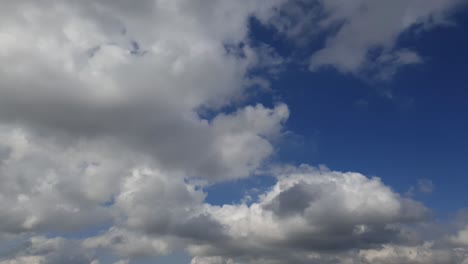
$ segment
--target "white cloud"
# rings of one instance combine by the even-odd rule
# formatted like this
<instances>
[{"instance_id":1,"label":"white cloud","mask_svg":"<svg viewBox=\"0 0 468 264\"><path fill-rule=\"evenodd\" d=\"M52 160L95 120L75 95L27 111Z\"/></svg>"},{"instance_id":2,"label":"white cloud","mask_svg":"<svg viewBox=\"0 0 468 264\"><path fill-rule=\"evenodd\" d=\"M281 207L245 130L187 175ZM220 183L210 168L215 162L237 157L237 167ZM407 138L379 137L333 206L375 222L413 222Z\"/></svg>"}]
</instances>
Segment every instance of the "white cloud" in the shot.
<instances>
[{"instance_id":1,"label":"white cloud","mask_svg":"<svg viewBox=\"0 0 468 264\"><path fill-rule=\"evenodd\" d=\"M127 166L132 163L132 159L124 157L103 141L99 142L82 141L78 144L63 145L58 138L36 137L19 128L13 129L1 125L0 130L0 148L5 149L4 154L1 158L0 171L0 178L2 182L0 189L0 206L2 213L0 230L9 233L17 233L33 231L75 231L101 223L110 219L110 210L102 205L110 200L119 187L118 183L120 178L126 174Z\"/></svg>"},{"instance_id":2,"label":"white cloud","mask_svg":"<svg viewBox=\"0 0 468 264\"><path fill-rule=\"evenodd\" d=\"M287 2L284 12L279 12L280 16L275 18L271 23L287 36L305 45L317 36L324 35L326 39L322 48L311 55L309 67L313 72L330 65L342 73L349 73L357 75L371 75L375 78L388 79L392 77L399 68L406 65L418 64L425 60L414 50L409 50L398 45L399 38L404 34L429 30L438 25L447 25L451 14L465 1L461 0L398 0L394 1L376 0L324 0L314 1L301 0Z\"/></svg>"},{"instance_id":3,"label":"white cloud","mask_svg":"<svg viewBox=\"0 0 468 264\"><path fill-rule=\"evenodd\" d=\"M83 241L83 251L106 250L125 256L156 255L165 254L172 249L174 237L191 240L213 238L219 234L189 229L190 224L204 229L214 222L202 212L204 193L185 183L184 179L196 178L208 182L246 177L254 173L275 150L272 142L280 136L289 113L287 106L280 104L271 109L260 105L240 107L236 104L246 96L247 85L263 81L246 75L254 67L277 67L281 62L270 53L250 47L247 42L248 29L247 24L251 15L265 20L280 1L246 1L242 2L222 1L141 1L129 5L127 1L67 1L55 2L22 0L3 2L0 35L0 59L4 65L0 73L0 233L6 237L42 234L75 234L109 225L114 226L104 233ZM8 261L18 262L31 261L49 263L49 253L31 254L32 246ZM244 42L237 55L226 49L226 45L237 45ZM56 251L65 250L69 242L61 239ZM213 120L204 120L201 112L214 112ZM220 108L232 105L236 111L223 114Z\"/></svg>"},{"instance_id":4,"label":"white cloud","mask_svg":"<svg viewBox=\"0 0 468 264\"><path fill-rule=\"evenodd\" d=\"M143 257L157 257L186 247L193 257L192 263L208 264L263 263L396 263L457 263L468 257L462 241L464 234L462 230L446 242L441 238L436 243L422 240L423 235L411 226L428 220L428 209L421 204L395 193L378 178L368 178L358 173L345 173L303 166L298 168L291 167L275 171L278 181L272 188L261 194L258 201L250 205L240 204L216 206L205 203L205 194L177 175L155 169L145 168L135 168L131 174L123 177L115 196L115 202L109 205L113 213L112 227L106 231L79 241L33 237L28 247L7 261L39 260L45 263L60 263L70 250L82 256L76 263L88 263L106 252L131 260Z\"/></svg>"},{"instance_id":5,"label":"white cloud","mask_svg":"<svg viewBox=\"0 0 468 264\"><path fill-rule=\"evenodd\" d=\"M391 66L395 66L418 63L422 60L414 51L399 50L396 45L399 36L411 27L417 25L438 24L444 21L444 16L455 8L460 1L449 1L443 0L423 1L415 0L413 1L350 1L346 5L341 1L321 1L327 18L322 23L328 26L337 23L342 23L335 35L328 38L324 48L313 55L311 61L311 69L314 70L318 67L325 65L332 65L342 72L358 73L374 63L368 56L368 52L374 48L381 48L382 52L378 57L377 68L381 61L385 57L397 57L393 62L388 62Z\"/></svg>"},{"instance_id":6,"label":"white cloud","mask_svg":"<svg viewBox=\"0 0 468 264\"><path fill-rule=\"evenodd\" d=\"M395 241L404 241L409 239L401 227L407 223L425 221L428 211L424 206L414 201L403 198L386 186L377 178L370 179L358 173L344 173L312 168L306 166L279 174L278 183L269 191L261 195L260 201L249 206L244 204L237 205L207 206L205 210L216 220L220 222L229 238L222 243L212 243L201 245L193 245L188 248L195 255L219 256L224 254L228 258L238 259L242 263L247 260L237 256L238 252L250 256L251 262L269 255L271 260L277 259L288 262L296 258L307 259L309 254L330 251L345 252L349 250L371 248L380 244Z\"/></svg>"},{"instance_id":7,"label":"white cloud","mask_svg":"<svg viewBox=\"0 0 468 264\"><path fill-rule=\"evenodd\" d=\"M368 52L373 48L381 48L382 52L377 59L381 60L385 57L396 56L396 60L389 64L392 66L419 63L421 60L415 52L398 50L396 43L400 35L413 26L420 25L437 24L443 22L446 15L456 7L460 1L437 0L425 1L416 0L408 1L349 1L346 5L341 1L321 1L327 18L322 23L327 26L336 23L342 23L335 35L328 38L324 48L313 55L311 61L311 69L326 65L332 65L342 72L358 73L374 63L368 56Z\"/></svg>"},{"instance_id":8,"label":"white cloud","mask_svg":"<svg viewBox=\"0 0 468 264\"><path fill-rule=\"evenodd\" d=\"M458 231L456 235L451 236L450 241L451 239L451 242L459 246L464 247L468 247L468 226L467 226L462 229Z\"/></svg>"},{"instance_id":9,"label":"white cloud","mask_svg":"<svg viewBox=\"0 0 468 264\"><path fill-rule=\"evenodd\" d=\"M267 16L277 1L271 1L266 5L256 1L233 4L229 1L202 1L197 4L191 1L140 1L131 7L124 1L73 2L67 1L42 5L35 1L22 1L21 3L7 5L0 22L4 25L0 31L1 59L5 65L0 72L0 122L20 122L35 129L58 131L80 137L114 137L121 143L152 156L162 167L184 171L191 176L213 178L223 178L224 172L230 178L246 177L272 151L270 143L263 141L259 143L254 131L250 132L254 144L263 144L263 151L253 164L236 164L237 155L231 160L223 160L219 154L218 137L227 139L228 135L218 135L213 127L197 113L203 109L216 112L219 107L230 105L243 97L247 83L252 82L245 74L261 62L252 47L244 44L242 53L246 56L237 56L226 51L225 44L245 42L247 37L247 23L250 15ZM280 123L285 120L270 116ZM235 134L231 136L244 138Z\"/></svg>"},{"instance_id":10,"label":"white cloud","mask_svg":"<svg viewBox=\"0 0 468 264\"><path fill-rule=\"evenodd\" d=\"M289 117L289 111L287 105L281 104L272 109L268 109L260 105L253 107L247 107L232 115L219 115L213 121L213 128L220 136L217 140L216 144L220 149L219 153L222 160L232 168L231 170L226 170L226 172L233 171L231 178L233 178L237 175L247 175L261 165L262 161L272 154L274 149L269 140L280 136L283 122Z\"/></svg>"},{"instance_id":11,"label":"white cloud","mask_svg":"<svg viewBox=\"0 0 468 264\"><path fill-rule=\"evenodd\" d=\"M259 68L272 75L277 74L284 62L269 46L251 47L248 40L250 16L254 16L267 24L284 1L178 0L160 0L36 1L4 1L0 13L0 178L0 246L13 244L12 250L0 251L0 264L55 263L99 264L101 254L117 255L123 259L115 264L129 263L138 257L155 257L186 248L193 255L192 264L279 263L352 263L359 258L381 258L386 253L389 260L410 241L416 240L407 232L410 224L427 220L428 209L416 201L402 197L377 178L368 178L358 173L345 173L304 167L276 172L278 183L251 205L239 204L216 206L205 203L206 194L195 183L209 184L249 177L262 169L276 150L274 143L282 134L289 115L289 108L281 102L270 108L261 104L242 106L252 84L268 87L268 81L250 74L252 69ZM393 17L381 23L390 25L386 32L374 32L360 40L348 40L347 36L375 17L368 12L383 12L371 2L349 2L344 10L337 1L325 3L330 21L349 20L313 60L318 65L331 63L345 71L355 72L366 61L360 58L373 44L385 47L380 63L394 65L419 63L422 59L411 50L391 50L396 33L448 6L432 0L425 10L415 10L404 26L395 26ZM348 50L334 42L341 40L354 42L357 56L332 57ZM450 239L464 245L464 230ZM371 8L362 14L361 5ZM85 238L65 239L74 235ZM434 249L422 247L421 251Z\"/></svg>"}]
</instances>

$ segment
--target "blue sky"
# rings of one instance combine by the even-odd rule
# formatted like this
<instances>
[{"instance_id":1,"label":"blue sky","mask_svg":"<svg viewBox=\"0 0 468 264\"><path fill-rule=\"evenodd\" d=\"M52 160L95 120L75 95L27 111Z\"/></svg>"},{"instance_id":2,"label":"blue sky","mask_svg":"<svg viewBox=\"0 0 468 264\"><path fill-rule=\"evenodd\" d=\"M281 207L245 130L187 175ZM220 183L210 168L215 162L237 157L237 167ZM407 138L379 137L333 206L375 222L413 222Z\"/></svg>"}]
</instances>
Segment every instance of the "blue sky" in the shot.
<instances>
[{"instance_id":1,"label":"blue sky","mask_svg":"<svg viewBox=\"0 0 468 264\"><path fill-rule=\"evenodd\" d=\"M421 178L431 179L436 187L431 197L423 197L442 213L466 206L466 202L463 196L467 170L468 144L466 137L468 126L466 119L468 111L466 84L466 52L464 48L468 43L465 32L467 27L466 13L461 13L457 18L457 26L440 28L419 36L402 40L402 47L414 47L428 60L424 64L402 69L391 81L368 83L330 71L310 75L296 72L286 73L284 83L293 83L297 90L282 93L291 108L292 115L288 125L291 129L304 137L306 148L299 150L300 156L285 152L283 157L294 162L304 162L316 164L325 164L338 170L351 170L381 177L398 191L403 192ZM392 99L380 94L380 90L391 91Z\"/></svg>"},{"instance_id":2,"label":"blue sky","mask_svg":"<svg viewBox=\"0 0 468 264\"><path fill-rule=\"evenodd\" d=\"M62 1L55 2L25 0L4 2L0 14L0 100L0 264L144 264L148 263L227 264L371 264L468 264L468 215L466 193L468 170L468 50L468 3L464 0L258 0L240 1L220 0Z\"/></svg>"},{"instance_id":3,"label":"blue sky","mask_svg":"<svg viewBox=\"0 0 468 264\"><path fill-rule=\"evenodd\" d=\"M417 198L433 208L438 216L444 219L455 211L466 206L464 191L468 169L468 142L466 138L468 132L467 75L468 66L466 60L468 53L464 47L468 45L466 11L460 10L452 19L455 25L443 26L416 35L404 34L399 38L398 47L416 49L425 60L423 64L400 69L392 79L383 81L363 79L359 77L341 74L333 69L325 69L315 73L308 72L306 65L296 61L288 65L278 78L272 82L272 92L260 100L281 100L288 104L292 114L287 123L289 135L282 141L275 160L296 164L304 163L325 166L342 171L356 171L380 177L398 192L404 193L417 186L419 180L427 179L433 182L434 190L429 194L417 194ZM270 186L272 181L261 179L254 181L250 180L209 187L208 197L214 204L219 200L232 202L242 197L251 185ZM306 52L303 47L296 48L295 44L254 21L250 37L255 41L268 43L277 50L286 54Z\"/></svg>"}]
</instances>

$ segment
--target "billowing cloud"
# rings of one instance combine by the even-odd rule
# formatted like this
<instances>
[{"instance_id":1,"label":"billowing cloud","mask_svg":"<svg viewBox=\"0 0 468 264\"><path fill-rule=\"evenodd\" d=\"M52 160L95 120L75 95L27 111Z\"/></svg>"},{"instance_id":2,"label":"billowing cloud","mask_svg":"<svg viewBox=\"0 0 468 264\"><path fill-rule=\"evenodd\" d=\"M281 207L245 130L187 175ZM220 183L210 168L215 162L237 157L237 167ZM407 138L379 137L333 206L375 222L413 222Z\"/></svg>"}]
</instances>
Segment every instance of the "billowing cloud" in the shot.
<instances>
[{"instance_id":1,"label":"billowing cloud","mask_svg":"<svg viewBox=\"0 0 468 264\"><path fill-rule=\"evenodd\" d=\"M0 178L2 182L0 189L0 207L2 211L0 231L8 233L20 233L34 231L75 231L104 222L110 218L110 211L104 205L118 188L119 180L126 172L131 159L122 158L121 153L115 152L103 142L82 142L78 144L66 143L57 143L61 139L45 137L36 138L19 128L12 129L2 125L0 135L0 145L6 154L1 158L0 173ZM67 147L61 144L72 144Z\"/></svg>"},{"instance_id":2,"label":"billowing cloud","mask_svg":"<svg viewBox=\"0 0 468 264\"><path fill-rule=\"evenodd\" d=\"M287 61L265 44L253 45L249 38L249 22L252 17L283 30L291 30L282 22L272 23L287 1L175 0L152 0L44 1L3 1L0 13L0 200L0 264L35 263L79 263L88 264L111 263L121 264L182 251L191 255L193 264L276 263L396 263L453 263L466 259L467 234L466 225L446 232L440 241L428 241L415 226L430 221L430 210L415 200L401 196L376 177L370 178L358 173L334 171L307 166L272 169L271 158L277 150L275 143L283 135L290 111L286 104L279 102L269 105L249 102L249 95L259 87L265 91L270 81L262 75L276 75ZM341 21L336 33L329 37L324 49L312 55L312 68L330 64L345 72L357 73L368 64L367 52L375 46L383 48L377 59L381 65L419 64L423 60L414 51L393 49L397 36L411 25L437 23L444 12L451 9L452 3L434 0L425 4L423 9L413 9L420 1L394 2L394 9L381 7L369 1L343 3L334 1L320 3L326 15L319 24L324 30ZM226 205L207 204L204 186L225 181L241 180L260 172L270 174L278 181L271 189L260 191L260 196L250 204L242 202ZM368 27L375 19L387 27L382 33ZM362 30L368 32L355 39L350 36Z\"/></svg>"},{"instance_id":3,"label":"billowing cloud","mask_svg":"<svg viewBox=\"0 0 468 264\"><path fill-rule=\"evenodd\" d=\"M277 178L277 183L269 189L261 193L257 201L251 204L242 203L230 205L215 206L205 202L205 193L198 188L177 175L172 175L167 172L148 168L136 168L122 178L111 202L105 205L111 212L108 222L111 227L87 238L76 240L56 238L33 237L18 251L5 259L5 263L22 263L27 260L36 263L58 263L68 256L70 248L77 254L76 263L89 263L103 254L111 254L130 261L145 257L156 257L185 249L193 256L192 263L282 263L286 262L303 263L441 263L460 263L468 257L465 238L466 229L461 228L452 235L447 234L430 241L426 233L432 230L414 228L420 224L431 222L429 209L420 203L400 195L389 188L378 178L370 178L358 173L331 171L327 169L302 166L298 168L292 167L271 171ZM93 221L94 215L83 212L83 217Z\"/></svg>"},{"instance_id":4,"label":"billowing cloud","mask_svg":"<svg viewBox=\"0 0 468 264\"><path fill-rule=\"evenodd\" d=\"M267 5L254 1L232 4L228 1L202 1L197 4L187 1L141 1L130 6L124 1L86 1L78 3L71 1L42 3L35 1L22 1L6 5L2 12L0 38L1 60L6 65L0 72L0 121L5 122L20 122L44 133L59 132L78 137L110 137L140 152L146 152L167 169L182 170L194 177L223 178L223 173L231 178L245 177L271 153L273 147L256 133L269 134L268 128L275 129L288 117L284 105L274 110L282 113L256 114L250 118L271 118L277 125L268 124L268 120L254 120L270 127L249 127L260 131L245 131L246 128L238 128L240 135L213 126L198 114L204 111L212 111L240 100L252 80L247 77L247 72L259 62L258 54L249 46L244 44L240 51L242 56L227 49L225 45L236 45L246 41L248 17L252 15L267 16L276 1L270 1ZM238 147L253 147L244 151L260 151L246 156L255 160L248 164L235 155L244 150L226 154L225 144L231 144L229 138L241 138L252 145L243 143ZM228 129L236 130L233 123ZM230 134L219 136L218 132Z\"/></svg>"},{"instance_id":5,"label":"billowing cloud","mask_svg":"<svg viewBox=\"0 0 468 264\"><path fill-rule=\"evenodd\" d=\"M428 209L421 204L402 197L387 187L377 178L369 178L357 173L343 173L317 169L306 166L281 173L275 186L269 191L261 195L259 201L250 205L242 204L238 205L210 206L205 209L226 228L225 232L230 238L223 243L209 244L188 247L196 255L208 255L207 258L226 256L242 263L264 259L268 263L299 261L306 263L314 261L321 264L320 259L312 260L322 253L341 252L373 248L390 242L407 243L413 240L412 234L403 227L408 224L423 221L428 217ZM201 260L196 259L195 264Z\"/></svg>"}]
</instances>

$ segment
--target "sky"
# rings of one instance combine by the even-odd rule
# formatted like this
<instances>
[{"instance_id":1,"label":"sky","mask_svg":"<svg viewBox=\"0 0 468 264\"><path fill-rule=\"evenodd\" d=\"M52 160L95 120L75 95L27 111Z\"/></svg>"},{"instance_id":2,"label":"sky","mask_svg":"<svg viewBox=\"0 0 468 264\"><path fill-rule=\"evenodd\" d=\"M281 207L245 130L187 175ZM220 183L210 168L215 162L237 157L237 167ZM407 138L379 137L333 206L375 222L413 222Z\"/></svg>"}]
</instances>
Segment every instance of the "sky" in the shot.
<instances>
[{"instance_id":1,"label":"sky","mask_svg":"<svg viewBox=\"0 0 468 264\"><path fill-rule=\"evenodd\" d=\"M185 264L281 264L285 263L356 264L468 264L468 207L465 193L468 182L468 62L468 2L464 0L147 0L136 1L124 0L4 0L0 9L0 210L0 264Z\"/></svg>"}]
</instances>

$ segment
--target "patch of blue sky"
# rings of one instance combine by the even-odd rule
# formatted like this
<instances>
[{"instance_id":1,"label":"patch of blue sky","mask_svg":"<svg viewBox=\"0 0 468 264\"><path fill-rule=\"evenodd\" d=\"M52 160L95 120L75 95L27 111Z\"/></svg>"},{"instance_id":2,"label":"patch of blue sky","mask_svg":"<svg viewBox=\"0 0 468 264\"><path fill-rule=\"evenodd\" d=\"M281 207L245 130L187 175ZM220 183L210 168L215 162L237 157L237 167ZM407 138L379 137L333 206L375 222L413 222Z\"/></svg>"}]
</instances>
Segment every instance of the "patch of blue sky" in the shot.
<instances>
[{"instance_id":1,"label":"patch of blue sky","mask_svg":"<svg viewBox=\"0 0 468 264\"><path fill-rule=\"evenodd\" d=\"M287 126L289 135L279 145L277 155L273 158L276 162L300 164L305 163L316 165L324 164L334 170L361 172L369 177L377 176L397 191L404 194L422 179L430 179L435 185L434 193L417 197L442 217L466 206L465 187L468 183L468 91L468 66L466 62L468 55L468 35L464 33L468 27L468 17L461 14L455 17L457 26L445 26L416 34L402 34L396 48L409 48L417 51L424 60L423 64L401 68L392 79L384 81L365 79L349 75L344 75L331 68L325 68L313 73L307 70L307 64L291 63L272 84L272 91L268 94L261 94L251 100L268 105L274 104L276 98L289 106L291 113ZM241 202L249 188L267 188L274 184L274 179L254 177L250 179L215 185L206 188L208 202L214 204ZM281 56L294 56L298 49L295 45L255 20L251 22L251 41L271 45ZM323 39L319 39L308 46L306 53L319 48Z\"/></svg>"}]
</instances>

